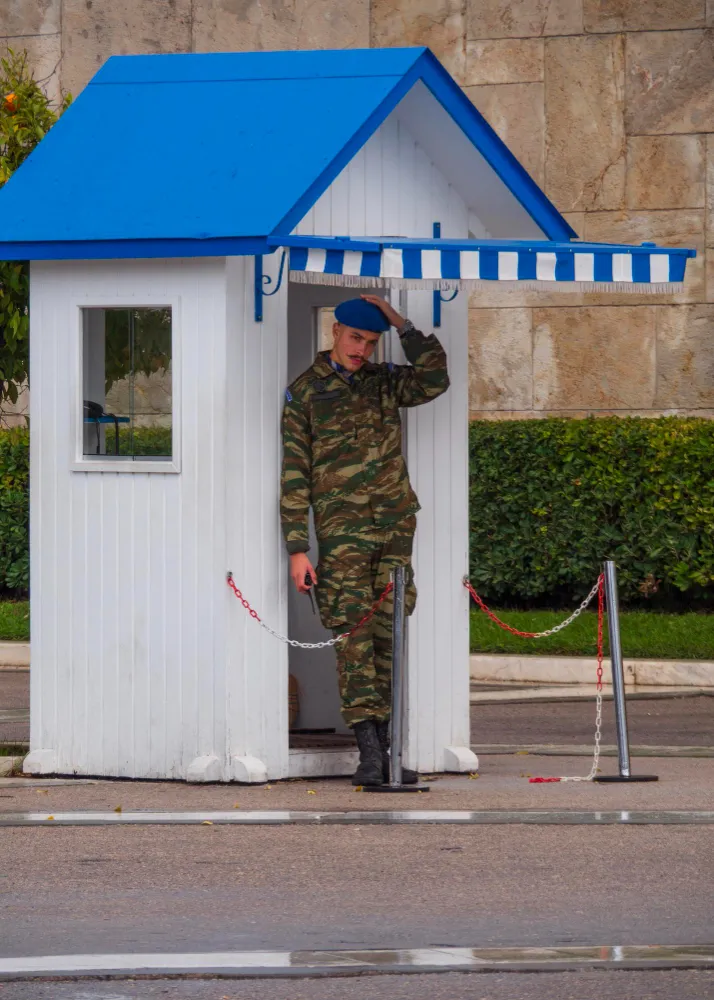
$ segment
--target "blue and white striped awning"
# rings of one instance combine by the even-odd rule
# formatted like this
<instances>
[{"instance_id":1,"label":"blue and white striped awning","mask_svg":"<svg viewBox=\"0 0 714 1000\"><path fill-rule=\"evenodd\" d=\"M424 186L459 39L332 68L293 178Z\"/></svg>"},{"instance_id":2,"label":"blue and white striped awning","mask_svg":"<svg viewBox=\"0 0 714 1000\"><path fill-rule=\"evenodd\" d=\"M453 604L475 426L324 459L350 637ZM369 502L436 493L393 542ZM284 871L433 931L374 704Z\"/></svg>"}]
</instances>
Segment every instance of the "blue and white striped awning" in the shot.
<instances>
[{"instance_id":1,"label":"blue and white striped awning","mask_svg":"<svg viewBox=\"0 0 714 1000\"><path fill-rule=\"evenodd\" d=\"M451 289L476 287L485 282L524 282L533 287L567 291L575 289L594 291L671 292L681 290L687 258L695 256L695 250L662 248L652 244L637 246L605 244L471 240L390 240L307 237L275 237L274 245L289 247L291 280L313 283L353 286L397 286L410 288Z\"/></svg>"}]
</instances>

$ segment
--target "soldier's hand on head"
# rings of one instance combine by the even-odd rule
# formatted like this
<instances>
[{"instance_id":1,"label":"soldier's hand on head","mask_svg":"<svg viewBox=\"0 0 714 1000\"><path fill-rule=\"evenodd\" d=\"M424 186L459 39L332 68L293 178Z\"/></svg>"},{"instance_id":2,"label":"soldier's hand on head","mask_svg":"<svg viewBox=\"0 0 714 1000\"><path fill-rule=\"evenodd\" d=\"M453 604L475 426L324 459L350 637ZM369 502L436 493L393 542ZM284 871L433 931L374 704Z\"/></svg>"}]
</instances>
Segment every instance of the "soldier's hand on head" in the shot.
<instances>
[{"instance_id":1,"label":"soldier's hand on head","mask_svg":"<svg viewBox=\"0 0 714 1000\"><path fill-rule=\"evenodd\" d=\"M405 320L386 300L378 296L370 294L362 294L361 298L370 303L378 307L384 315L388 322L399 330L404 326Z\"/></svg>"},{"instance_id":2,"label":"soldier's hand on head","mask_svg":"<svg viewBox=\"0 0 714 1000\"><path fill-rule=\"evenodd\" d=\"M295 586L299 593L308 593L311 588L304 582L308 573L314 585L317 583L317 575L306 553L295 553L290 556L290 574Z\"/></svg>"}]
</instances>

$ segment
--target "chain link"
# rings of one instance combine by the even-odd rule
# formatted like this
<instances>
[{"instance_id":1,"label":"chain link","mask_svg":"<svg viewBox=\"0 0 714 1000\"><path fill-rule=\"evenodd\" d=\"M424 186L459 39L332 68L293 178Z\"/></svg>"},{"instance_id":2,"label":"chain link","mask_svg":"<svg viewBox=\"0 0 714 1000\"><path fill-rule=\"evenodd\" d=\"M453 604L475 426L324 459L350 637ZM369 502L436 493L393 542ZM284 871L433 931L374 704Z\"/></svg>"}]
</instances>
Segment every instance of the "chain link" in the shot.
<instances>
[{"instance_id":1,"label":"chain link","mask_svg":"<svg viewBox=\"0 0 714 1000\"><path fill-rule=\"evenodd\" d=\"M361 618L359 622L347 631L328 640L317 642L302 642L284 636L273 629L262 620L251 606L235 583L232 572L228 571L227 580L228 585L243 606L262 628L275 638L293 647L305 649L319 649L333 646L342 640L347 638L369 621L393 588L393 583L390 581L367 613Z\"/></svg>"},{"instance_id":2,"label":"chain link","mask_svg":"<svg viewBox=\"0 0 714 1000\"><path fill-rule=\"evenodd\" d=\"M496 624L513 634L528 638L540 638L557 633L568 626L588 607L594 596L598 594L597 669L596 700L596 722L593 758L590 772L585 776L571 776L548 778L530 778L531 782L569 781L576 782L593 781L598 771L601 752L601 736L603 696L602 692L603 662L604 574L600 574L595 584L587 596L569 617L554 627L539 633L519 631L501 620L490 610L472 587L468 578L464 577L463 583L479 607ZM295 640L282 635L263 622L236 585L230 570L227 575L227 583L242 605L264 630L277 639L291 646L306 649L318 649L333 646L355 632L371 618L394 587L391 580L367 613L351 629L328 640L312 643Z\"/></svg>"},{"instance_id":3,"label":"chain link","mask_svg":"<svg viewBox=\"0 0 714 1000\"><path fill-rule=\"evenodd\" d=\"M517 630L500 619L490 610L473 588L468 578L464 577L463 582L474 600L482 611L497 625L515 635L527 638L543 638L558 633L577 619L588 606L598 591L599 585L599 577L587 596L569 617L552 628L541 632L534 633Z\"/></svg>"},{"instance_id":4,"label":"chain link","mask_svg":"<svg viewBox=\"0 0 714 1000\"><path fill-rule=\"evenodd\" d=\"M596 718L593 757L590 772L585 776L570 776L562 777L560 781L581 782L590 782L594 780L598 772L601 752L601 739L603 692L603 631L604 609L604 573L598 577L597 585L598 603L597 659L596 706Z\"/></svg>"},{"instance_id":5,"label":"chain link","mask_svg":"<svg viewBox=\"0 0 714 1000\"><path fill-rule=\"evenodd\" d=\"M467 577L463 578L463 583L479 607L495 624L513 634L525 638L541 638L558 633L572 623L588 606L596 593L598 596L597 651L596 717L593 758L590 772L585 776L539 777L529 779L533 783L558 782L592 782L598 773L601 751L601 737L603 696L602 691L603 663L604 578L604 574L601 573L588 595L568 618L552 628L538 633L520 631L505 623L492 612L472 587Z\"/></svg>"}]
</instances>

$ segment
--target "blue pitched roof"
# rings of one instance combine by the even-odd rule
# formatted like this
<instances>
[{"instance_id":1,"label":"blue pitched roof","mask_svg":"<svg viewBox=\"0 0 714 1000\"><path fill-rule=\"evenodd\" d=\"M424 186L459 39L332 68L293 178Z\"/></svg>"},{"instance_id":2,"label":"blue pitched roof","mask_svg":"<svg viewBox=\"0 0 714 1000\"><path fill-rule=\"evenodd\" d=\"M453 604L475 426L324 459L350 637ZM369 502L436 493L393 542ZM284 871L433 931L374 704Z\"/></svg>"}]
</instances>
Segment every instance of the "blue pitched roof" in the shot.
<instances>
[{"instance_id":1,"label":"blue pitched roof","mask_svg":"<svg viewBox=\"0 0 714 1000\"><path fill-rule=\"evenodd\" d=\"M165 55L112 57L0 192L0 258L31 259L98 257L175 256L263 252L268 235L288 233L417 81L422 80L468 136L549 238L566 240L575 234L433 55L423 48L357 50Z\"/></svg>"}]
</instances>

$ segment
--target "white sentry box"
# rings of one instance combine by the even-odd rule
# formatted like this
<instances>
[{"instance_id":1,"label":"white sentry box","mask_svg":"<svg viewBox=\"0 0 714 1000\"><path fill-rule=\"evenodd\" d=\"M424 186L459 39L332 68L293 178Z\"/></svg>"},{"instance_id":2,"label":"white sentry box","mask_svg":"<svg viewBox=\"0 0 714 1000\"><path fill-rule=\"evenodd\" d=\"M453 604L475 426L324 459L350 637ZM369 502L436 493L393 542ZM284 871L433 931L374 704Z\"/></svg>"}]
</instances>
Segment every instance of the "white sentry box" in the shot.
<instances>
[{"instance_id":1,"label":"white sentry box","mask_svg":"<svg viewBox=\"0 0 714 1000\"><path fill-rule=\"evenodd\" d=\"M353 289L291 283L286 269L276 294L263 299L263 320L255 320L255 259L251 256L35 261L31 270L31 746L26 772L245 782L352 772L356 754L349 746L320 747L303 738L291 750L288 720L288 676L291 671L300 687L299 729L341 731L333 651L315 654L291 650L261 629L225 585L228 570L260 616L278 632L313 641L325 637L306 600L290 592L278 511L281 453L280 420L286 384L311 363L317 346L318 310L358 293ZM461 581L468 568L468 297L464 291L443 307L439 335L448 355L451 386L445 396L406 412L406 452L411 479L421 503L414 558L419 597L409 625L405 764L423 771L470 770L478 763L469 748L469 603ZM505 183L486 184L489 166L427 90L419 83L356 151L292 231L298 235L430 238L438 221L443 238L544 238ZM86 309L171 310L171 455L139 461L86 453L88 437L82 408L87 386L102 396L101 350L87 347L84 318ZM431 332L433 293L425 290L392 291L417 327ZM264 271L276 287L281 252L263 256ZM404 361L396 335L383 344L384 357ZM102 452L117 428L94 428Z\"/></svg>"}]
</instances>

